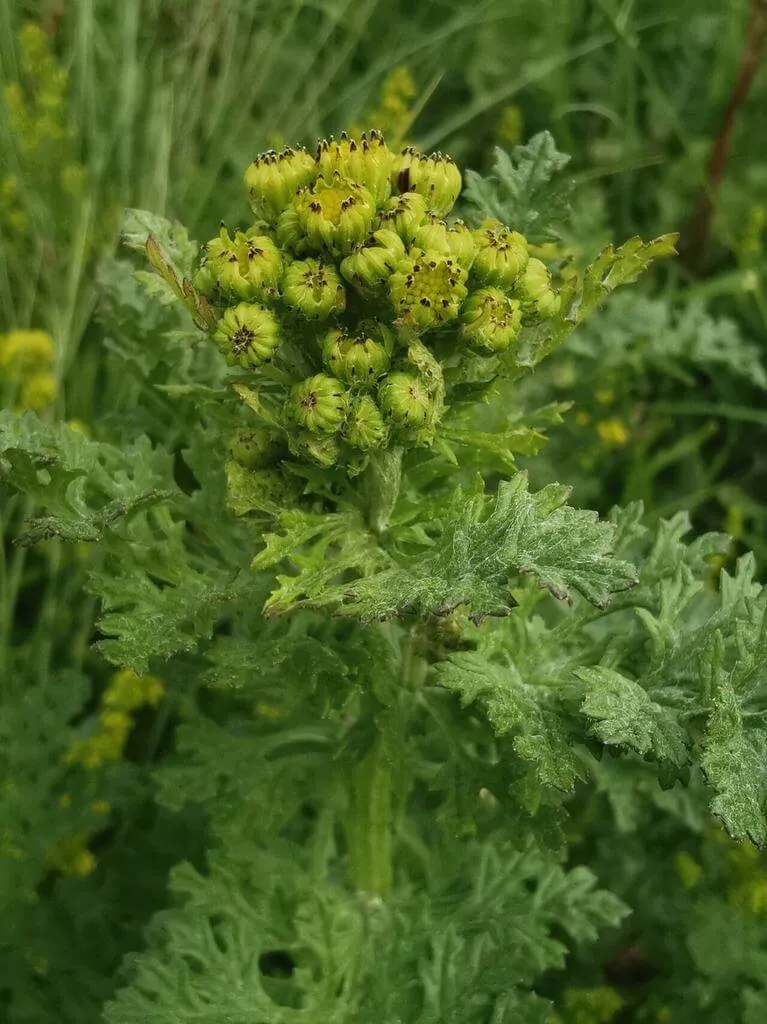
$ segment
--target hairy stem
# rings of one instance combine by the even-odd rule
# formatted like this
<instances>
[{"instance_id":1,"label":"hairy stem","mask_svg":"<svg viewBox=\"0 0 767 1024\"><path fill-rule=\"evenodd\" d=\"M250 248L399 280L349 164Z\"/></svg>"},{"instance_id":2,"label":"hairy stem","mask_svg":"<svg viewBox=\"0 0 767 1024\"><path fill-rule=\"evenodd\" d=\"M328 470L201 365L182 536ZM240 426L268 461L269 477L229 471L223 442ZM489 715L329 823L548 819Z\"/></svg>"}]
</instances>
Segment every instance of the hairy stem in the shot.
<instances>
[{"instance_id":1,"label":"hairy stem","mask_svg":"<svg viewBox=\"0 0 767 1024\"><path fill-rule=\"evenodd\" d=\"M394 447L372 454L366 471L364 484L366 489L368 523L373 531L379 536L386 531L399 494L401 479L403 451L401 447Z\"/></svg>"},{"instance_id":2,"label":"hairy stem","mask_svg":"<svg viewBox=\"0 0 767 1024\"><path fill-rule=\"evenodd\" d=\"M741 57L739 73L712 149L707 166L705 183L695 211L682 235L680 251L687 266L694 270L700 266L704 256L709 235L716 197L722 180L738 112L747 97L767 45L767 0L752 0L752 8Z\"/></svg>"},{"instance_id":3,"label":"hairy stem","mask_svg":"<svg viewBox=\"0 0 767 1024\"><path fill-rule=\"evenodd\" d=\"M379 735L365 757L355 768L352 776L347 827L350 873L358 890L385 900L391 892L392 882L392 803L391 794L392 778L391 767L385 757L382 739Z\"/></svg>"}]
</instances>

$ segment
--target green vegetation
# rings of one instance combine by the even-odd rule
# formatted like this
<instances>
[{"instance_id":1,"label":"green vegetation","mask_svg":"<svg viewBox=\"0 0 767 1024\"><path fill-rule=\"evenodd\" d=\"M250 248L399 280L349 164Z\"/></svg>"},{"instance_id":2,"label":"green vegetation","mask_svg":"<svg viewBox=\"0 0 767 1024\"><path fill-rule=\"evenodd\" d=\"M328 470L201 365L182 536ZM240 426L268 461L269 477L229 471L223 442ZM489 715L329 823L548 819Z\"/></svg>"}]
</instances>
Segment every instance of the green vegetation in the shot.
<instances>
[{"instance_id":1,"label":"green vegetation","mask_svg":"<svg viewBox=\"0 0 767 1024\"><path fill-rule=\"evenodd\" d=\"M110 0L0 2L0 1022L22 1024L762 1024L767 1011L767 627L767 255L767 60L765 0L484 0L473 2Z\"/></svg>"}]
</instances>

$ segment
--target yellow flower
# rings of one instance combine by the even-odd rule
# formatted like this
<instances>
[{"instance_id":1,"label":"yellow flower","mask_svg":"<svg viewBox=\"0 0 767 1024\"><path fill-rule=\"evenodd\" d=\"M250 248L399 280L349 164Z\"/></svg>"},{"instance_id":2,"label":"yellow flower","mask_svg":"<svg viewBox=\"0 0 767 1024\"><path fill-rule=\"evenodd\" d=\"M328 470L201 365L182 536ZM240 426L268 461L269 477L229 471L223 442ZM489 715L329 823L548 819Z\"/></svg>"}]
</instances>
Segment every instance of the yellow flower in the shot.
<instances>
[{"instance_id":1,"label":"yellow flower","mask_svg":"<svg viewBox=\"0 0 767 1024\"><path fill-rule=\"evenodd\" d=\"M581 426L581 427L586 426L591 422L591 418L588 412L581 410L576 413L575 419L576 425Z\"/></svg>"},{"instance_id":2,"label":"yellow flower","mask_svg":"<svg viewBox=\"0 0 767 1024\"><path fill-rule=\"evenodd\" d=\"M611 446L618 447L623 446L628 442L630 435L627 429L621 420L614 418L597 423L597 431L602 441Z\"/></svg>"},{"instance_id":3,"label":"yellow flower","mask_svg":"<svg viewBox=\"0 0 767 1024\"><path fill-rule=\"evenodd\" d=\"M518 144L522 138L524 125L524 119L520 108L513 103L504 107L501 111L498 123L497 132L498 139L506 145L514 146Z\"/></svg>"},{"instance_id":4,"label":"yellow flower","mask_svg":"<svg viewBox=\"0 0 767 1024\"><path fill-rule=\"evenodd\" d=\"M53 339L46 331L19 329L0 336L0 367L13 375L15 379L20 379L24 376L42 370L47 370L52 366L54 351Z\"/></svg>"},{"instance_id":5,"label":"yellow flower","mask_svg":"<svg viewBox=\"0 0 767 1024\"><path fill-rule=\"evenodd\" d=\"M614 389L608 388L597 390L595 397L598 403L603 405L607 405L614 401L615 395Z\"/></svg>"},{"instance_id":6,"label":"yellow flower","mask_svg":"<svg viewBox=\"0 0 767 1024\"><path fill-rule=\"evenodd\" d=\"M678 876L684 888L690 890L696 886L703 872L703 868L685 851L679 851L675 857L675 868Z\"/></svg>"},{"instance_id":7,"label":"yellow flower","mask_svg":"<svg viewBox=\"0 0 767 1024\"><path fill-rule=\"evenodd\" d=\"M47 857L50 867L65 875L83 878L92 873L96 866L96 858L86 845L86 838L82 833L77 833L58 842L48 853Z\"/></svg>"},{"instance_id":8,"label":"yellow flower","mask_svg":"<svg viewBox=\"0 0 767 1024\"><path fill-rule=\"evenodd\" d=\"M382 83L378 104L366 117L367 124L376 126L389 141L395 150L404 144L406 134L409 130L415 114L414 105L417 89L414 79L407 67L400 66L393 69ZM350 129L350 135L358 136L367 125L353 125Z\"/></svg>"},{"instance_id":9,"label":"yellow flower","mask_svg":"<svg viewBox=\"0 0 767 1024\"><path fill-rule=\"evenodd\" d=\"M103 700L105 707L112 708L118 708L126 712L134 710L144 705L157 706L164 693L164 686L161 680L151 675L139 676L130 669L123 669L116 673L111 679Z\"/></svg>"},{"instance_id":10,"label":"yellow flower","mask_svg":"<svg viewBox=\"0 0 767 1024\"><path fill-rule=\"evenodd\" d=\"M34 411L38 411L48 405L56 398L57 386L55 378L49 373L39 373L32 376L26 381L22 388L19 401L20 408Z\"/></svg>"}]
</instances>

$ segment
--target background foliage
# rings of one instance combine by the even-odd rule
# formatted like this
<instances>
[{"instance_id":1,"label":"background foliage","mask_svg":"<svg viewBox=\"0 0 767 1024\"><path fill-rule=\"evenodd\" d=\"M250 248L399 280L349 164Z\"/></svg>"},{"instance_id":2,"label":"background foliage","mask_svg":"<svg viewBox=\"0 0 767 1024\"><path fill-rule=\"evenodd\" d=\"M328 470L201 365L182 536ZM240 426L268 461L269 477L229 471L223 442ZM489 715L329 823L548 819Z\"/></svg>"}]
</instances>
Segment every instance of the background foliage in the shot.
<instances>
[{"instance_id":1,"label":"background foliage","mask_svg":"<svg viewBox=\"0 0 767 1024\"><path fill-rule=\"evenodd\" d=\"M449 151L469 169L463 216L497 215L521 226L548 257L581 271L605 243L688 228L706 184L706 166L763 5L757 1L503 0L421 3L150 0L0 3L0 479L2 546L0 569L0 1018L12 1024L166 1021L609 1022L763 1021L766 1013L767 869L757 846L764 841L765 462L767 365L765 67L739 107L706 244L615 296L553 356L470 423L471 446L451 438L466 472L526 468L532 493L561 481L574 491L548 493L558 530L581 529L578 507L615 519L618 558L641 567L639 584L601 612L576 595L567 612L521 578L513 616L452 650L450 636L417 635L413 661L438 645L440 670L396 700L388 683L400 626L377 632L309 610L283 624L259 617L270 581L249 568L258 523L220 513L226 499L217 355L190 341L191 325L130 256L126 206L184 222L164 239L181 263L225 220L241 218L241 170L260 149L374 122L392 139ZM336 821L346 813L338 778L371 751L373 721L403 778L395 778L397 885L392 903L372 917L337 872ZM425 459L411 500L445 504ZM496 503L521 521L529 496L519 479ZM535 566L549 588L570 590L567 566ZM414 602L411 579L387 579L389 601ZM497 551L490 512L480 554ZM601 580L571 588L598 601ZM522 536L526 564L537 538Z\"/></svg>"}]
</instances>

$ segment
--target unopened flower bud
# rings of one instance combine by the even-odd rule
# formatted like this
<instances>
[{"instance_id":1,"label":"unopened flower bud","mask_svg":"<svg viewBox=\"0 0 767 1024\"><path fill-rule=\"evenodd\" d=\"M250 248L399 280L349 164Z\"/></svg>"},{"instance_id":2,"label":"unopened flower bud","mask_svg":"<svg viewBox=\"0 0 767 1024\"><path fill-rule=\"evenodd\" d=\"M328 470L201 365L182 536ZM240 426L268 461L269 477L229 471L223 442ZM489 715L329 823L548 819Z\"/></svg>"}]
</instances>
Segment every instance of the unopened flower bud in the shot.
<instances>
[{"instance_id":1,"label":"unopened flower bud","mask_svg":"<svg viewBox=\"0 0 767 1024\"><path fill-rule=\"evenodd\" d=\"M510 288L526 268L529 258L526 238L518 232L510 230L497 220L487 220L474 234L476 247L473 270L479 279L487 283Z\"/></svg>"},{"instance_id":2,"label":"unopened flower bud","mask_svg":"<svg viewBox=\"0 0 767 1024\"><path fill-rule=\"evenodd\" d=\"M348 416L344 428L344 437L349 445L362 451L367 451L382 447L386 444L388 436L388 430L382 414L371 397L366 394L353 400L350 404Z\"/></svg>"},{"instance_id":3,"label":"unopened flower bud","mask_svg":"<svg viewBox=\"0 0 767 1024\"><path fill-rule=\"evenodd\" d=\"M280 251L270 237L260 234L238 233L236 237L241 247L244 272L244 276L254 289L254 297L265 298L275 295L283 273L283 261Z\"/></svg>"},{"instance_id":4,"label":"unopened flower bud","mask_svg":"<svg viewBox=\"0 0 767 1024\"><path fill-rule=\"evenodd\" d=\"M394 230L407 245L412 243L417 228L426 220L427 215L426 200L420 193L410 192L391 198L379 217L380 227Z\"/></svg>"},{"instance_id":5,"label":"unopened flower bud","mask_svg":"<svg viewBox=\"0 0 767 1024\"><path fill-rule=\"evenodd\" d=\"M341 273L346 280L354 284L361 290L373 289L387 280L397 265L406 255L405 247L399 235L394 230L381 228L372 235L372 243L356 247L340 264Z\"/></svg>"},{"instance_id":6,"label":"unopened flower bud","mask_svg":"<svg viewBox=\"0 0 767 1024\"><path fill-rule=\"evenodd\" d=\"M295 423L310 433L329 434L335 433L343 424L347 410L347 399L344 385L338 379L322 374L318 374L293 386L286 408L286 413L290 421Z\"/></svg>"},{"instance_id":7,"label":"unopened flower bud","mask_svg":"<svg viewBox=\"0 0 767 1024\"><path fill-rule=\"evenodd\" d=\"M249 194L251 207L256 215L262 217L270 223L275 223L278 217L291 201L299 188L312 182L316 174L315 162L311 155L302 148L287 148L281 152L269 151L258 156L245 172L245 184Z\"/></svg>"},{"instance_id":8,"label":"unopened flower bud","mask_svg":"<svg viewBox=\"0 0 767 1024\"><path fill-rule=\"evenodd\" d=\"M322 263L314 258L293 262L286 270L283 282L283 298L287 306L309 319L323 319L332 314L340 313L345 309L346 301L345 292L338 273L332 265Z\"/></svg>"},{"instance_id":9,"label":"unopened flower bud","mask_svg":"<svg viewBox=\"0 0 767 1024\"><path fill-rule=\"evenodd\" d=\"M399 193L415 192L424 196L428 210L438 216L445 216L452 208L461 190L462 183L459 169L451 158L440 153L435 153L428 156L409 146L399 156L395 157L392 167L392 183Z\"/></svg>"},{"instance_id":10,"label":"unopened flower bud","mask_svg":"<svg viewBox=\"0 0 767 1024\"><path fill-rule=\"evenodd\" d=\"M351 138L343 132L339 141L332 138L321 141L318 146L316 159L320 175L329 180L336 171L343 177L356 182L366 188L371 194L376 204L380 205L389 197L391 189L390 178L391 167L394 156L386 145L382 135L375 130L368 132L363 132L358 139Z\"/></svg>"},{"instance_id":11,"label":"unopened flower bud","mask_svg":"<svg viewBox=\"0 0 767 1024\"><path fill-rule=\"evenodd\" d=\"M468 293L465 285L466 273L454 258L415 249L399 265L389 281L391 299L398 313L415 328L425 330L457 317L462 303Z\"/></svg>"},{"instance_id":12,"label":"unopened flower bud","mask_svg":"<svg viewBox=\"0 0 767 1024\"><path fill-rule=\"evenodd\" d=\"M192 276L192 283L198 292L207 297L211 297L213 294L217 285L216 276L207 261L201 264L194 272Z\"/></svg>"},{"instance_id":13,"label":"unopened flower bud","mask_svg":"<svg viewBox=\"0 0 767 1024\"><path fill-rule=\"evenodd\" d=\"M271 360L280 342L279 325L277 319L270 309L255 304L241 303L236 306L226 310L220 320L213 337L230 365L238 365L244 368L254 367Z\"/></svg>"},{"instance_id":14,"label":"unopened flower bud","mask_svg":"<svg viewBox=\"0 0 767 1024\"><path fill-rule=\"evenodd\" d=\"M461 220L450 226L443 220L433 215L428 215L427 220L416 229L414 236L414 245L426 251L438 252L444 255L453 257L467 272L471 267L474 259L475 247L474 237L471 231Z\"/></svg>"},{"instance_id":15,"label":"unopened flower bud","mask_svg":"<svg viewBox=\"0 0 767 1024\"><path fill-rule=\"evenodd\" d=\"M276 240L282 250L288 250L297 255L301 255L308 251L306 239L295 204L290 204L279 216L275 231Z\"/></svg>"},{"instance_id":16,"label":"unopened flower bud","mask_svg":"<svg viewBox=\"0 0 767 1024\"><path fill-rule=\"evenodd\" d=\"M385 345L363 333L353 336L344 330L331 330L325 337L322 348L325 365L334 376L352 386L369 387L388 370L390 363L390 351Z\"/></svg>"},{"instance_id":17,"label":"unopened flower bud","mask_svg":"<svg viewBox=\"0 0 767 1024\"><path fill-rule=\"evenodd\" d=\"M536 258L530 258L526 267L517 282L515 288L515 294L521 299L523 312L526 322L535 323L557 316L560 306L560 296L553 287L551 273L544 263Z\"/></svg>"},{"instance_id":18,"label":"unopened flower bud","mask_svg":"<svg viewBox=\"0 0 767 1024\"><path fill-rule=\"evenodd\" d=\"M500 289L493 287L486 287L473 292L467 300L462 311L462 321L461 336L471 347L488 354L498 353L506 350L517 336L521 325L522 312L520 301L510 298Z\"/></svg>"},{"instance_id":19,"label":"unopened flower bud","mask_svg":"<svg viewBox=\"0 0 767 1024\"><path fill-rule=\"evenodd\" d=\"M348 253L355 245L363 242L369 233L375 213L375 202L370 192L359 184L336 173L328 180L321 179L310 189L302 190L298 195L295 206L302 226L309 244L316 249L326 247L337 253Z\"/></svg>"},{"instance_id":20,"label":"unopened flower bud","mask_svg":"<svg viewBox=\"0 0 767 1024\"><path fill-rule=\"evenodd\" d=\"M396 426L415 429L425 426L431 419L434 409L434 403L423 381L414 375L403 373L392 373L387 376L380 385L378 392L379 405L384 415Z\"/></svg>"},{"instance_id":21,"label":"unopened flower bud","mask_svg":"<svg viewBox=\"0 0 767 1024\"><path fill-rule=\"evenodd\" d=\"M248 469L260 469L273 465L276 459L279 448L278 441L274 434L264 428L251 428L237 431L229 439L228 448L231 458L240 465Z\"/></svg>"}]
</instances>

